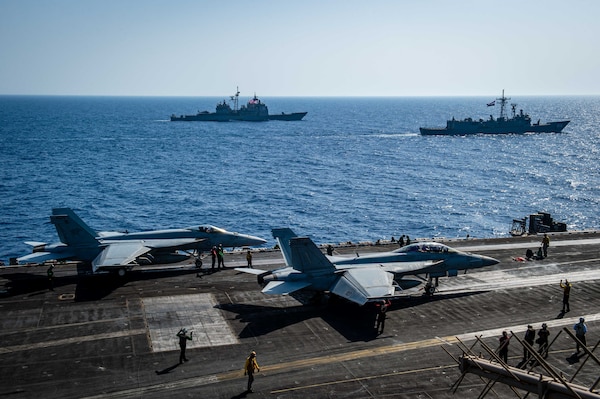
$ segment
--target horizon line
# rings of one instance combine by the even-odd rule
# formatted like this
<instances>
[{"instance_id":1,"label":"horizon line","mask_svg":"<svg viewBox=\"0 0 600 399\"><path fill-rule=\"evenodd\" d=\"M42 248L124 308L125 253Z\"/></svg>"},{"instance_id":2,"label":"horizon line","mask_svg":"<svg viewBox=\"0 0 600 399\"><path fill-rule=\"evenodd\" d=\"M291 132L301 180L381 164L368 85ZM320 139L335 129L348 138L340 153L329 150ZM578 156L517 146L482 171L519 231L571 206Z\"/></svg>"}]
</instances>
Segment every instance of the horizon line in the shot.
<instances>
[{"instance_id":1,"label":"horizon line","mask_svg":"<svg viewBox=\"0 0 600 399\"><path fill-rule=\"evenodd\" d=\"M484 97L497 96L494 94L415 94L410 95L405 95L262 95L262 97L285 98L413 98L417 97L421 98L434 97ZM12 93L0 93L2 97L61 97L106 97L141 98L139 97L150 98L206 98L223 97L223 95L164 95L120 94L34 94ZM511 96L540 97L585 97L600 96L600 93L592 94L582 94L572 93L570 94L511 94Z\"/></svg>"}]
</instances>

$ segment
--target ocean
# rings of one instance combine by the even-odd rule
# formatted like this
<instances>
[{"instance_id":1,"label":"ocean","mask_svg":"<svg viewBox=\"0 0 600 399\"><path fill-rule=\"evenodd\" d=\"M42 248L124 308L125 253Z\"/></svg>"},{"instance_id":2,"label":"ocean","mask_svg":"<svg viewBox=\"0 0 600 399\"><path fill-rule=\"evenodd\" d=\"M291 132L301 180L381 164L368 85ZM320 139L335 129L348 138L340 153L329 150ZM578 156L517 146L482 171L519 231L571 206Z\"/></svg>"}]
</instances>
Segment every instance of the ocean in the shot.
<instances>
[{"instance_id":1,"label":"ocean","mask_svg":"<svg viewBox=\"0 0 600 399\"><path fill-rule=\"evenodd\" d=\"M276 244L270 232L273 227L288 227L321 243L376 241L406 234L413 238L507 237L513 220L539 211L550 212L555 220L567 223L569 231L600 228L600 176L598 165L600 146L600 96L522 97L511 99L536 121L572 120L563 133L459 137L419 136L419 126L444 126L447 118L487 118L500 109L486 106L491 97L305 98L263 98L271 113L308 111L306 118L297 122L169 122L170 114L191 114L204 109L212 112L222 98L27 96L0 96L0 260L25 255L32 250L23 241L58 242L58 236L49 221L52 207L71 207L95 230L143 230L209 224L266 238L268 247Z\"/></svg>"}]
</instances>

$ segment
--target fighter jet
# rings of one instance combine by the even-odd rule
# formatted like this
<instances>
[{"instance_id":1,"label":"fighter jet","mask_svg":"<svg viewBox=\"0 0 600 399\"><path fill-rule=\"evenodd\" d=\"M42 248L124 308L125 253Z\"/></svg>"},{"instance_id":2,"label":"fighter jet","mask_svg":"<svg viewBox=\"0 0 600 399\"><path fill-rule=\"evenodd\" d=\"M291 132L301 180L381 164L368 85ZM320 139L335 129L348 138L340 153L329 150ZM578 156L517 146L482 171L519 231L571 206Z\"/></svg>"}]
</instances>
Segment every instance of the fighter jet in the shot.
<instances>
[{"instance_id":1,"label":"fighter jet","mask_svg":"<svg viewBox=\"0 0 600 399\"><path fill-rule=\"evenodd\" d=\"M456 276L459 270L464 270L498 264L497 260L489 257L462 252L442 244L432 242L411 244L394 251L351 257L329 256L324 255L309 238L301 238L296 236L291 229L273 229L273 236L277 239L287 267L272 271L240 268L236 270L258 275L259 284L264 285L263 294L289 294L302 289L323 292L327 291L362 305L366 303L394 296L396 291L400 289L415 286L415 280L403 280L405 276L426 275L428 279L425 288L425 293L431 296L436 289L433 280L443 276Z\"/></svg>"},{"instance_id":2,"label":"fighter jet","mask_svg":"<svg viewBox=\"0 0 600 399\"><path fill-rule=\"evenodd\" d=\"M69 208L53 208L50 220L55 226L60 242L52 244L40 242L25 242L33 247L33 253L16 259L20 263L41 263L48 260L77 260L91 264L93 273L104 271L117 271L120 276L137 264L158 264L178 262L189 258L190 254L180 251L205 251L215 246L231 247L254 246L264 244L266 240L254 236L235 233L210 225L195 226L186 228L137 232L95 232Z\"/></svg>"},{"instance_id":3,"label":"fighter jet","mask_svg":"<svg viewBox=\"0 0 600 399\"><path fill-rule=\"evenodd\" d=\"M438 285L439 277L453 277L458 275L458 271L478 268L495 265L500 261L490 257L460 251L443 244L435 242L420 242L405 246L390 252L378 253L348 258L339 256L329 258L337 267L376 264L393 273L398 283L404 276L411 275L416 276L425 275L427 279L424 289L425 294L433 295ZM416 261L426 261L428 260L436 263L420 268L409 265Z\"/></svg>"}]
</instances>

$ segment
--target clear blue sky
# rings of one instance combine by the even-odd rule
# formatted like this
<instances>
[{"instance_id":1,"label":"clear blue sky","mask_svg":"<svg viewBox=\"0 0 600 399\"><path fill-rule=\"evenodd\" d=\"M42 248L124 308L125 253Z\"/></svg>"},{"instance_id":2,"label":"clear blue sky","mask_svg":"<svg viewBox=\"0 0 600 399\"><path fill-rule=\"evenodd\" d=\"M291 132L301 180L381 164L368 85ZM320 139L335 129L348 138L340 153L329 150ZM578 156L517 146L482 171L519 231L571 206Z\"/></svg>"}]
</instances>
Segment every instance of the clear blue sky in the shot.
<instances>
[{"instance_id":1,"label":"clear blue sky","mask_svg":"<svg viewBox=\"0 0 600 399\"><path fill-rule=\"evenodd\" d=\"M245 1L223 0L0 0L0 94L138 95L167 96L222 96L232 94L238 85L244 95L281 96L364 96L497 95L503 88L511 95L600 94L600 0L513 0L497 1L475 0L391 0L387 1L343 0L255 0Z\"/></svg>"}]
</instances>

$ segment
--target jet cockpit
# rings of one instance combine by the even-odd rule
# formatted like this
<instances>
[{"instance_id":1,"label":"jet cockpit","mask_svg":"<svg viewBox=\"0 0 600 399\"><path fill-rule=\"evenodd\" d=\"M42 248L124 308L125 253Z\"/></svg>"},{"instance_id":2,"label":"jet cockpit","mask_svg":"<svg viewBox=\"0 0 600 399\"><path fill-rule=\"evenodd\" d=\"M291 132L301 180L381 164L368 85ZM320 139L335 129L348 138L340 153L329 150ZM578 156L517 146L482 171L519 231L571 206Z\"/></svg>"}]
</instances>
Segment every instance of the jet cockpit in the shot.
<instances>
[{"instance_id":1,"label":"jet cockpit","mask_svg":"<svg viewBox=\"0 0 600 399\"><path fill-rule=\"evenodd\" d=\"M193 231L197 231L210 234L213 233L226 233L227 231L221 228L211 225L202 225L198 226L189 227L186 229Z\"/></svg>"},{"instance_id":2,"label":"jet cockpit","mask_svg":"<svg viewBox=\"0 0 600 399\"><path fill-rule=\"evenodd\" d=\"M393 252L398 253L407 253L416 252L436 254L444 254L457 253L458 251L443 244L434 242L426 242L422 243L414 243L400 248L393 251Z\"/></svg>"}]
</instances>

